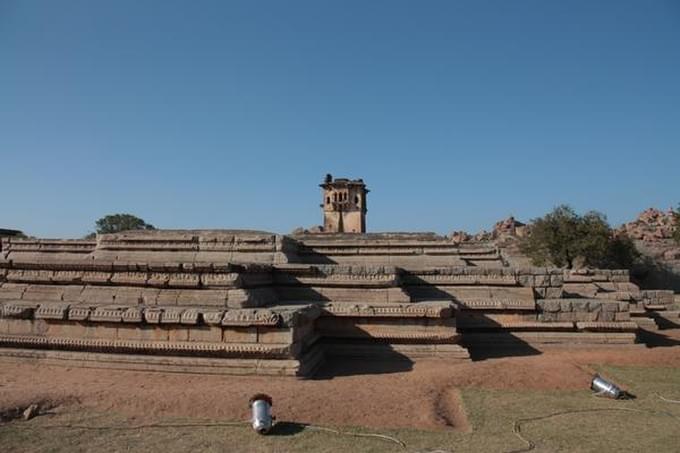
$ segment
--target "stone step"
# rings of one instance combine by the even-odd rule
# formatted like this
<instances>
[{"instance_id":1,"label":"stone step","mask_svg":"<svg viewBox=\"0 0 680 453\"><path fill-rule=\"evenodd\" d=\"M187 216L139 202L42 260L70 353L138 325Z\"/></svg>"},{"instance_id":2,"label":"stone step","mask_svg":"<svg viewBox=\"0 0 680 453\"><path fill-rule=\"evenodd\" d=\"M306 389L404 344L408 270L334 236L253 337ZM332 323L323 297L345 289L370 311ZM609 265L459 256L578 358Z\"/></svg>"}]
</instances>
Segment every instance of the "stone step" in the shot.
<instances>
[{"instance_id":1,"label":"stone step","mask_svg":"<svg viewBox=\"0 0 680 453\"><path fill-rule=\"evenodd\" d=\"M253 375L286 376L310 376L323 360L323 354L310 354L308 360L304 357L300 359L267 359L255 358L251 359L227 358L185 357L178 356L170 358L161 356L70 351L11 348L0 348L0 362L7 361L15 362L30 359L46 365L71 366L87 368L118 369L126 370L202 374Z\"/></svg>"},{"instance_id":2,"label":"stone step","mask_svg":"<svg viewBox=\"0 0 680 453\"><path fill-rule=\"evenodd\" d=\"M339 341L332 339L324 339L320 344L324 351L327 357L343 357L377 359L388 359L392 360L399 358L411 360L421 358L426 358L433 357L459 361L470 361L470 356L466 348L458 344L400 344L371 341L358 341L360 340L349 341L345 340Z\"/></svg>"},{"instance_id":3,"label":"stone step","mask_svg":"<svg viewBox=\"0 0 680 453\"><path fill-rule=\"evenodd\" d=\"M631 317L631 321L636 323L640 329L647 330L655 331L659 330L659 327L654 319L647 317Z\"/></svg>"},{"instance_id":4,"label":"stone step","mask_svg":"<svg viewBox=\"0 0 680 453\"><path fill-rule=\"evenodd\" d=\"M655 315L655 321L660 329L673 329L680 328L680 318L676 312L660 312Z\"/></svg>"},{"instance_id":5,"label":"stone step","mask_svg":"<svg viewBox=\"0 0 680 453\"><path fill-rule=\"evenodd\" d=\"M508 345L541 346L557 346L594 345L607 345L634 344L637 338L636 333L632 332L499 332L495 333L487 332L464 333L462 343L470 348L472 345L479 346L486 345L493 347Z\"/></svg>"}]
</instances>

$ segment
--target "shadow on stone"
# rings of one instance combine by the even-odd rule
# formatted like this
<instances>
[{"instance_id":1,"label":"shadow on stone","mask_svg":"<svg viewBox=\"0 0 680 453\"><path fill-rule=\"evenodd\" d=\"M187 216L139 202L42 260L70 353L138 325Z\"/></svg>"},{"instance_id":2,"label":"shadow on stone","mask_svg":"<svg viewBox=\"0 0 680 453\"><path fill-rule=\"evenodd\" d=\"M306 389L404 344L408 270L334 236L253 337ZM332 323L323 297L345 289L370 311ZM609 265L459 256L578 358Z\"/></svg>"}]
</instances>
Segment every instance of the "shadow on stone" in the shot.
<instances>
[{"instance_id":1,"label":"shadow on stone","mask_svg":"<svg viewBox=\"0 0 680 453\"><path fill-rule=\"evenodd\" d=\"M680 340L663 334L659 332L655 332L646 330L640 330L638 337L641 343L645 344L648 348L663 347L669 347L676 346L680 345Z\"/></svg>"},{"instance_id":2,"label":"shadow on stone","mask_svg":"<svg viewBox=\"0 0 680 453\"><path fill-rule=\"evenodd\" d=\"M469 332L463 334L463 338L461 345L467 348L471 359L474 361L478 361L495 358L530 356L543 354L541 351L533 347L525 341L508 332L496 332L491 334L485 333L483 334L479 333Z\"/></svg>"},{"instance_id":3,"label":"shadow on stone","mask_svg":"<svg viewBox=\"0 0 680 453\"><path fill-rule=\"evenodd\" d=\"M395 373L411 371L413 368L413 361L403 355L394 351L391 355L383 352L379 357L368 359L369 358L338 357L330 356L311 379L313 380L331 380L336 377L362 375L374 375Z\"/></svg>"}]
</instances>

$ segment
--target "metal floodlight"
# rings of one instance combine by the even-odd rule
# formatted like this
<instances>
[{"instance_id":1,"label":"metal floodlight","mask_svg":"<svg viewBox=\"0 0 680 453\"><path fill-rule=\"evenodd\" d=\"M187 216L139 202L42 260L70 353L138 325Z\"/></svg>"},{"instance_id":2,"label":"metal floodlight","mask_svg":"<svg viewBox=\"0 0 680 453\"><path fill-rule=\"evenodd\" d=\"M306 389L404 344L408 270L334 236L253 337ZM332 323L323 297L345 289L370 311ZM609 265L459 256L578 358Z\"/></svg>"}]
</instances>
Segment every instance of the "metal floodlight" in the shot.
<instances>
[{"instance_id":1,"label":"metal floodlight","mask_svg":"<svg viewBox=\"0 0 680 453\"><path fill-rule=\"evenodd\" d=\"M258 393L251 397L249 401L249 405L252 411L252 417L251 421L253 429L259 434L267 434L272 426L274 418L271 413L273 402L271 397L262 393Z\"/></svg>"}]
</instances>

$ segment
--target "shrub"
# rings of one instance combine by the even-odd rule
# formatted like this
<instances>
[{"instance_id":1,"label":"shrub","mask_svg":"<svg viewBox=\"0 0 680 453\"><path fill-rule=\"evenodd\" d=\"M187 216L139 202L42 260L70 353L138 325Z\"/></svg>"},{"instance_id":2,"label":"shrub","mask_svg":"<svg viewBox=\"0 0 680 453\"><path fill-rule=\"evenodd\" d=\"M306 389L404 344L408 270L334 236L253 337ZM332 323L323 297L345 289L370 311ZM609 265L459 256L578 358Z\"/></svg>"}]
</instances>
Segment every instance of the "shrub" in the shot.
<instances>
[{"instance_id":1,"label":"shrub","mask_svg":"<svg viewBox=\"0 0 680 453\"><path fill-rule=\"evenodd\" d=\"M129 230L152 230L156 228L152 225L147 223L142 219L130 214L114 214L103 217L96 221L96 232L100 234L113 233Z\"/></svg>"},{"instance_id":2,"label":"shrub","mask_svg":"<svg viewBox=\"0 0 680 453\"><path fill-rule=\"evenodd\" d=\"M573 268L577 259L582 260L584 265L594 267L617 268L629 268L637 259L639 255L632 241L627 236L617 236L608 224L604 215L594 210L583 215L579 215L570 207L562 204L543 217L533 220L529 226L529 234L521 241L520 246L522 252L529 256L534 265L554 265L560 267Z\"/></svg>"}]
</instances>

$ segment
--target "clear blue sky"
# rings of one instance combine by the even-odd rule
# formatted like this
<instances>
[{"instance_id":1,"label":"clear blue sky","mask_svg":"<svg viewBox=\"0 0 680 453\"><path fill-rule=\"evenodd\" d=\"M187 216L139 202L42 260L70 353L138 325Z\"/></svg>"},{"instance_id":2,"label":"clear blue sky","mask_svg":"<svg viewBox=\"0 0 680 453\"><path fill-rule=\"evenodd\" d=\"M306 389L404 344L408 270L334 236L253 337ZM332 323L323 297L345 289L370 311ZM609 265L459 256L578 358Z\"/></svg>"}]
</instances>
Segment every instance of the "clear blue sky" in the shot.
<instances>
[{"instance_id":1,"label":"clear blue sky","mask_svg":"<svg viewBox=\"0 0 680 453\"><path fill-rule=\"evenodd\" d=\"M614 225L632 218L645 207L667 208L680 200L680 1L396 1L74 1L0 1L0 227L14 227L42 237L80 237L93 229L94 220L108 213L131 212L163 228L251 228L281 232L321 223L319 184L325 174L365 179L370 189L368 224L369 230L475 231L511 214L524 220L539 216L561 202L580 210L601 209Z\"/></svg>"}]
</instances>

